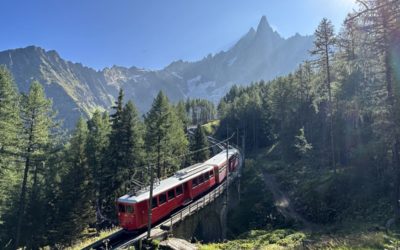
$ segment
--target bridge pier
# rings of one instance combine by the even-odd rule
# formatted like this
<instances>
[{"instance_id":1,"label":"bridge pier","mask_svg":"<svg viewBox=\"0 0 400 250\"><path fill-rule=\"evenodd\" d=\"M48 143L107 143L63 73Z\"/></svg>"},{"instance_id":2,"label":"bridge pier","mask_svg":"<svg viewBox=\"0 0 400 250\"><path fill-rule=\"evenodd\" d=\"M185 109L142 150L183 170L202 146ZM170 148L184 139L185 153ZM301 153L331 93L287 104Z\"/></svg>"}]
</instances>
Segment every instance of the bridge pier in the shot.
<instances>
[{"instance_id":1,"label":"bridge pier","mask_svg":"<svg viewBox=\"0 0 400 250\"><path fill-rule=\"evenodd\" d=\"M216 198L214 201L207 205L197 212L187 217L178 223L175 224L172 229L172 234L176 237L188 240L189 241L193 240L201 241L206 243L211 242L220 242L227 238L227 222L229 210L233 209L239 204L239 195L237 185L237 180L231 183L229 187L229 199L228 208L226 205L226 198L225 193Z\"/></svg>"}]
</instances>

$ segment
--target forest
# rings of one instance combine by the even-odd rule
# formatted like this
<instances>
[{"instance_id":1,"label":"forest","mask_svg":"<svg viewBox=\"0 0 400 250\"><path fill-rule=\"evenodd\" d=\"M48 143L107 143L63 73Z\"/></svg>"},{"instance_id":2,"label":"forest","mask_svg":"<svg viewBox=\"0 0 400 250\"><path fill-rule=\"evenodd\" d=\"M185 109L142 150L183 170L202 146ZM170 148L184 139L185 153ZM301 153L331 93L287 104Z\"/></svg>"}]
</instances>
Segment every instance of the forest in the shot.
<instances>
[{"instance_id":1,"label":"forest","mask_svg":"<svg viewBox=\"0 0 400 250\"><path fill-rule=\"evenodd\" d=\"M218 114L221 121L218 134L221 138L236 131L245 138L245 147L249 157L255 160L250 165L260 165L253 170L271 172L282 188L292 197L297 211L310 223L324 227L335 225L341 227L362 223L372 228L396 229L400 216L400 164L399 160L400 132L400 5L398 1L388 1L373 0L360 2L360 8L357 12L349 14L337 33L329 20L323 18L314 34L315 38L314 47L310 52L313 56L313 60L304 62L295 72L268 82L256 82L247 87L233 86L218 105ZM279 216L271 217L266 214L276 214L267 191L265 195L256 199L249 197L249 202L255 202L259 209L266 211L265 216L260 215L254 210L237 212L240 216L254 218L249 220L237 219L234 223L233 229L242 233L252 229L279 228L288 226ZM249 178L256 183L260 181L251 173ZM251 187L242 192L251 193ZM377 249L381 247L375 246L367 249Z\"/></svg>"},{"instance_id":2,"label":"forest","mask_svg":"<svg viewBox=\"0 0 400 250\"><path fill-rule=\"evenodd\" d=\"M157 178L165 178L180 168L207 158L210 152L196 152L208 145L202 125L217 118L221 121L215 135L221 139L235 133L234 144L244 137L244 151L247 156L243 192L246 209L240 208L231 215L230 232L232 238L255 229L293 228L295 223L286 221L276 212L266 189L259 197L253 195L262 183L259 171L273 173L278 182L293 199L296 211L312 224L324 226L351 221L373 222L388 229L396 228L400 217L400 2L396 0L365 0L359 1L359 10L348 15L342 27L334 27L329 19L322 19L315 32L314 48L310 52L314 59L300 65L296 71L268 82L255 82L248 86L234 85L215 108L212 102L200 99L181 101L174 104L160 91L148 112L141 117L132 100L124 100L124 93L122 89L110 113L97 110L88 118L82 117L71 132L62 129L62 121L56 120L51 100L46 97L41 82L32 82L28 93L19 93L12 76L6 67L0 67L0 248L9 249L24 246L28 249L37 249L41 247L63 248L92 233L116 224L115 199L133 188L132 179L148 185L150 168L155 168ZM198 126L194 138L188 138L187 126Z\"/></svg>"},{"instance_id":3,"label":"forest","mask_svg":"<svg viewBox=\"0 0 400 250\"><path fill-rule=\"evenodd\" d=\"M36 249L43 246L58 247L68 246L94 231L117 225L115 207L115 200L133 188L133 179L144 185L148 185L149 167L154 167L159 179L171 174L182 166L207 159L209 153L202 151L192 154L187 154L189 150L195 151L208 145L204 132L200 126L190 144L186 131L188 125L204 123L213 118L215 111L213 104L204 100L189 100L173 105L161 91L154 100L151 110L141 118L133 102L123 102L124 93L122 89L110 115L96 110L88 121L81 117L71 134L61 128L62 121L55 120L55 112L52 108L52 101L46 98L42 85L38 82L33 82L28 93L22 94L17 92L13 78L5 67L0 67L0 139L1 189L0 210L0 248L15 248L15 246L25 246L29 249Z\"/></svg>"}]
</instances>

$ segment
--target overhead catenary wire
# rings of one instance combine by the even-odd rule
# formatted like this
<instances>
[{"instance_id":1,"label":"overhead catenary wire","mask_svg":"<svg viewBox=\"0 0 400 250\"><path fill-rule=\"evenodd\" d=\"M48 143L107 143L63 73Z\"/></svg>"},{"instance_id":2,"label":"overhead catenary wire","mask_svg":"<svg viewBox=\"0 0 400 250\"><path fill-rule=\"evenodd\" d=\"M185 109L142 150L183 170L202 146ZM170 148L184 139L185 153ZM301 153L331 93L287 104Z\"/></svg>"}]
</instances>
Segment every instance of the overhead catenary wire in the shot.
<instances>
[{"instance_id":1,"label":"overhead catenary wire","mask_svg":"<svg viewBox=\"0 0 400 250\"><path fill-rule=\"evenodd\" d=\"M215 146L220 146L221 149L225 147L221 145L234 137L235 135L235 133L233 133L230 137L225 139L221 141L217 141L215 138L209 137L208 136L209 141L210 139L216 141L216 142L206 147L183 154L173 157L167 157L168 160L174 159L177 160L182 160L186 159L186 157L199 152L209 149ZM154 167L154 164L148 164L150 165L144 165L138 166L135 168L150 168Z\"/></svg>"},{"instance_id":2,"label":"overhead catenary wire","mask_svg":"<svg viewBox=\"0 0 400 250\"><path fill-rule=\"evenodd\" d=\"M180 160L185 159L185 157L189 156L196 153L209 149L215 146L219 146L223 147L222 144L233 138L233 137L235 134L234 132L230 137L222 141L217 142L208 146L197 150L191 151L190 151L187 153L183 154L173 157L168 157L169 159L173 159ZM144 165L140 167L147 167Z\"/></svg>"}]
</instances>

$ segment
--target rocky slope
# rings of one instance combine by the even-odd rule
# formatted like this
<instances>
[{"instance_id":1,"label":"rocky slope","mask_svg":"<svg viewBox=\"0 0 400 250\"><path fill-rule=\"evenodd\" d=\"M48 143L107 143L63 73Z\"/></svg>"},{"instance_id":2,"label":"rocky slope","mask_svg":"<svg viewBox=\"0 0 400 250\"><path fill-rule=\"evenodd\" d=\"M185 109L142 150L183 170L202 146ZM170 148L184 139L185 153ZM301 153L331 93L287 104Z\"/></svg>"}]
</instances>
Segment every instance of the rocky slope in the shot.
<instances>
[{"instance_id":1,"label":"rocky slope","mask_svg":"<svg viewBox=\"0 0 400 250\"><path fill-rule=\"evenodd\" d=\"M151 104L152 100L159 90L164 90L172 101L187 98L206 98L217 102L233 84L245 85L262 79L269 80L277 76L286 74L294 70L298 64L308 58L308 51L312 45L313 37L296 35L287 39L282 38L278 33L272 30L265 17L262 17L256 31L252 28L229 50L208 56L197 62L177 61L158 71L140 69L135 67L130 68L115 66L98 71L78 63L72 63L61 58L56 51L46 51L41 48L33 46L0 52L0 64L4 64L10 69L14 76L20 91L26 92L32 80L38 80L44 85L47 95L53 99L55 109L59 111L59 117L64 119L65 128L71 128L80 115L87 115L96 108L106 109L111 106L120 88L125 90L126 100L133 99L141 112L147 111Z\"/></svg>"}]
</instances>

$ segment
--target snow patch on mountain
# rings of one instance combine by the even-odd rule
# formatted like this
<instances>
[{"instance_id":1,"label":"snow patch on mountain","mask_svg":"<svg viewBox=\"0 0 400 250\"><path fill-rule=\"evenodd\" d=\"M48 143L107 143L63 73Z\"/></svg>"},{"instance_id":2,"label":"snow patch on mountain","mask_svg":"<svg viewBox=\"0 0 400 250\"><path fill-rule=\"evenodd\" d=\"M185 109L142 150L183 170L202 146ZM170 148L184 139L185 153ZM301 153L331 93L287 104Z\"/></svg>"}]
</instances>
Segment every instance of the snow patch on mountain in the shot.
<instances>
[{"instance_id":1,"label":"snow patch on mountain","mask_svg":"<svg viewBox=\"0 0 400 250\"><path fill-rule=\"evenodd\" d=\"M177 78L182 80L184 78L176 72L171 72L171 74Z\"/></svg>"},{"instance_id":2,"label":"snow patch on mountain","mask_svg":"<svg viewBox=\"0 0 400 250\"><path fill-rule=\"evenodd\" d=\"M236 61L237 60L237 56L236 56L232 58L228 61L228 66L232 66Z\"/></svg>"}]
</instances>

